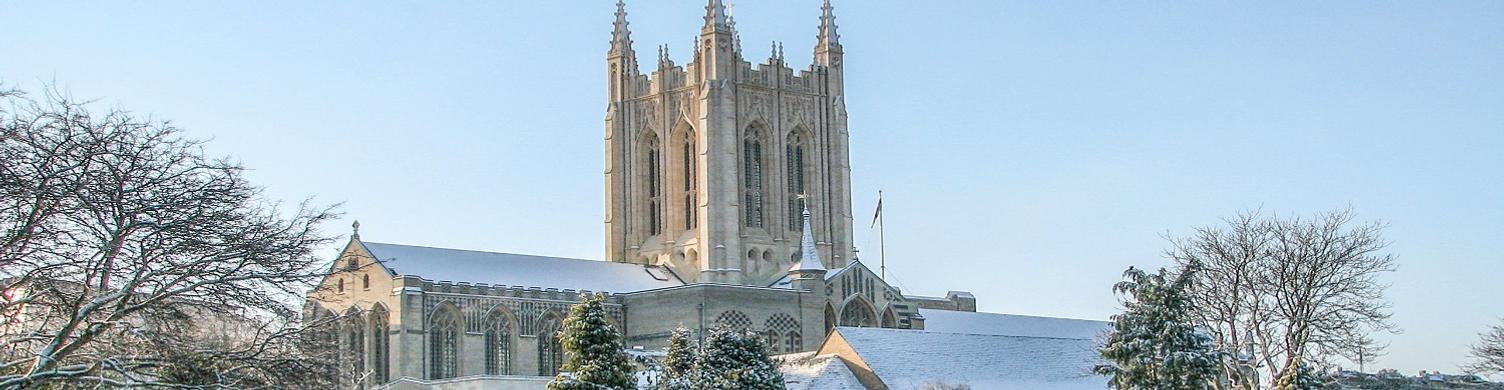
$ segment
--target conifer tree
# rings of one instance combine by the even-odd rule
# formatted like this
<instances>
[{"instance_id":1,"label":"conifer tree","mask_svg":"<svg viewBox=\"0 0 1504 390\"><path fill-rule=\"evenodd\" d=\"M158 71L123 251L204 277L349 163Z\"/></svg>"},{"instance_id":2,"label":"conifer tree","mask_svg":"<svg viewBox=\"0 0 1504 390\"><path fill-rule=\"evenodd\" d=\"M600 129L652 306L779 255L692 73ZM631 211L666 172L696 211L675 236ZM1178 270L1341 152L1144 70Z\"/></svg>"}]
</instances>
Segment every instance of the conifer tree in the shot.
<instances>
[{"instance_id":1,"label":"conifer tree","mask_svg":"<svg viewBox=\"0 0 1504 390\"><path fill-rule=\"evenodd\" d=\"M750 390L785 389L784 378L774 362L769 357L760 337L742 332L735 331L725 326L719 326L708 333L700 353L693 366L693 389L745 389Z\"/></svg>"},{"instance_id":2,"label":"conifer tree","mask_svg":"<svg viewBox=\"0 0 1504 390\"><path fill-rule=\"evenodd\" d=\"M630 357L624 351L620 332L606 320L607 314L603 304L604 294L583 295L581 302L573 306L560 331L560 341L567 358L559 375L546 386L551 390L602 389L636 389Z\"/></svg>"},{"instance_id":3,"label":"conifer tree","mask_svg":"<svg viewBox=\"0 0 1504 390\"><path fill-rule=\"evenodd\" d=\"M693 388L691 384L693 367L698 355L698 345L692 338L692 334L690 330L680 325L671 335L662 366L662 371L659 380L658 388L665 390L687 390Z\"/></svg>"},{"instance_id":4,"label":"conifer tree","mask_svg":"<svg viewBox=\"0 0 1504 390\"><path fill-rule=\"evenodd\" d=\"M1300 358L1291 363L1295 368L1287 368L1274 385L1276 390L1318 390L1339 389L1329 378L1313 369L1309 364L1305 364Z\"/></svg>"},{"instance_id":5,"label":"conifer tree","mask_svg":"<svg viewBox=\"0 0 1504 390\"><path fill-rule=\"evenodd\" d=\"M1111 363L1096 367L1097 373L1111 376L1110 387L1121 389L1213 389L1220 373L1219 353L1214 350L1211 337L1195 329L1192 321L1193 303L1186 292L1195 270L1192 265L1173 277L1163 269L1154 275L1131 267L1123 273L1126 280L1114 285L1114 291L1124 296L1125 311L1113 317L1113 330L1099 353Z\"/></svg>"}]
</instances>

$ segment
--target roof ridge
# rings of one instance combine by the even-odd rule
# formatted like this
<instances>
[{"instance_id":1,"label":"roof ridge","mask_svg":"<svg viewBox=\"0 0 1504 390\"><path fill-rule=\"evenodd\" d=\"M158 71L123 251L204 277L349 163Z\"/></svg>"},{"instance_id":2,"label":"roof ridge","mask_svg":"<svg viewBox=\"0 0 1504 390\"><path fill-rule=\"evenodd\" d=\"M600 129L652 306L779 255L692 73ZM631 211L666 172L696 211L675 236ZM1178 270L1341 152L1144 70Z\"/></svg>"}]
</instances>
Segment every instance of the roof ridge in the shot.
<instances>
[{"instance_id":1,"label":"roof ridge","mask_svg":"<svg viewBox=\"0 0 1504 390\"><path fill-rule=\"evenodd\" d=\"M608 264L617 264L643 266L643 264L621 263L603 260L587 259L542 255L506 252L500 252L469 249L448 248L420 245L400 244L365 241L362 244L369 244L407 247L440 250L489 254L517 256L524 256L538 258L579 261L583 261Z\"/></svg>"},{"instance_id":2,"label":"roof ridge","mask_svg":"<svg viewBox=\"0 0 1504 390\"><path fill-rule=\"evenodd\" d=\"M920 329L877 328L863 327L837 327L838 330L843 329L856 329L862 331L887 331L906 332L936 334L963 335L993 337L1023 338L1038 339L1075 340L1096 340L1093 338L1071 337L1047 336L1009 335L992 334L965 332L939 331Z\"/></svg>"},{"instance_id":3,"label":"roof ridge","mask_svg":"<svg viewBox=\"0 0 1504 390\"><path fill-rule=\"evenodd\" d=\"M933 309L921 308L919 310L933 312L951 312L960 313L981 314L1007 316L1052 319L1079 321L1088 321L1109 323L1113 322L1111 320L1089 319L1051 316L1024 314L999 313L976 311L967 311L940 309Z\"/></svg>"}]
</instances>

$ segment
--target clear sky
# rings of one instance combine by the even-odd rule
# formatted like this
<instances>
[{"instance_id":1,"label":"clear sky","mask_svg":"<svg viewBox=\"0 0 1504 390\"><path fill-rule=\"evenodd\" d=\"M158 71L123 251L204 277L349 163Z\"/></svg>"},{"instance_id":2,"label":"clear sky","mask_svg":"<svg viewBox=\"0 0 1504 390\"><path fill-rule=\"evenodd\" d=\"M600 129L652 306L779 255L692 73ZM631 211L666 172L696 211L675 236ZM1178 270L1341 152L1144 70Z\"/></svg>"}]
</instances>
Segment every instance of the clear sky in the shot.
<instances>
[{"instance_id":1,"label":"clear sky","mask_svg":"<svg viewBox=\"0 0 1504 390\"><path fill-rule=\"evenodd\" d=\"M1104 319L1118 308L1109 288L1126 266L1161 267L1164 234L1179 235L1248 208L1303 215L1350 205L1365 219L1385 219L1399 269L1387 278L1399 334L1379 337L1392 346L1375 367L1455 371L1478 333L1504 315L1504 12L1500 1L1405 2L836 1L845 51L858 243L869 263L877 261L877 232L865 229L878 189L884 190L890 276L909 294L942 294L949 289L974 291L983 311ZM0 9L0 81L34 91L49 79L80 97L174 121L194 136L212 138L211 152L238 157L274 198L342 202L348 218L330 231L345 234L349 219L361 219L363 238L375 241L600 259L603 252L603 137L605 63L613 4L612 0L489 2L6 2ZM748 58L760 63L777 39L796 68L809 64L819 12L817 0L739 1L734 9ZM674 60L686 63L704 11L701 0L635 1L627 5L643 69L653 68L657 44L668 43Z\"/></svg>"}]
</instances>

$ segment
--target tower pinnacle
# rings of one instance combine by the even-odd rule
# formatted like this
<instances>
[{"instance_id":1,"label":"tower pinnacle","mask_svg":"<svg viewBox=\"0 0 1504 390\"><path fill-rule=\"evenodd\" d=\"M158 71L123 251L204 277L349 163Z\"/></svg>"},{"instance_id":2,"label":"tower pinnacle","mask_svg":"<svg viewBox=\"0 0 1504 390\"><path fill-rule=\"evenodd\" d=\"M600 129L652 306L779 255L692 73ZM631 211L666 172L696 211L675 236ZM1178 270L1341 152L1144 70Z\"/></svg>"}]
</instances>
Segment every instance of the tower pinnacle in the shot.
<instances>
[{"instance_id":1,"label":"tower pinnacle","mask_svg":"<svg viewBox=\"0 0 1504 390\"><path fill-rule=\"evenodd\" d=\"M840 51L841 46L833 12L833 7L829 0L825 0L822 7L822 14L820 18L819 34L817 35L818 41L816 48L816 52L829 51Z\"/></svg>"},{"instance_id":2,"label":"tower pinnacle","mask_svg":"<svg viewBox=\"0 0 1504 390\"><path fill-rule=\"evenodd\" d=\"M617 9L615 14L616 18L612 35L612 44L610 53L613 55L626 55L632 52L632 42L628 25L627 17L627 13L625 9L625 4L623 0L618 0L617 4Z\"/></svg>"},{"instance_id":3,"label":"tower pinnacle","mask_svg":"<svg viewBox=\"0 0 1504 390\"><path fill-rule=\"evenodd\" d=\"M725 5L722 0L709 0L708 4L706 7L707 13L705 17L705 24L703 28L704 31L730 31L729 19Z\"/></svg>"}]
</instances>

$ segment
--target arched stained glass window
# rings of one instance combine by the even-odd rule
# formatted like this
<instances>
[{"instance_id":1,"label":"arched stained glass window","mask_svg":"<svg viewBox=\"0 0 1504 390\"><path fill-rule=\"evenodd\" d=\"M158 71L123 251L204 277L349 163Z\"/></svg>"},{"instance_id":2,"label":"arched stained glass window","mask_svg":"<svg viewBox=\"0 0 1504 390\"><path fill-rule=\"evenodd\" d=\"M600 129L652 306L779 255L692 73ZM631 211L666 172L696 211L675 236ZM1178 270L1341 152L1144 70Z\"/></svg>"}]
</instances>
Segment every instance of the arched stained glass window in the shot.
<instances>
[{"instance_id":1,"label":"arched stained glass window","mask_svg":"<svg viewBox=\"0 0 1504 390\"><path fill-rule=\"evenodd\" d=\"M840 320L840 326L857 327L877 327L877 322L876 315L870 304L863 300L859 299L847 303L842 310Z\"/></svg>"},{"instance_id":2,"label":"arched stained glass window","mask_svg":"<svg viewBox=\"0 0 1504 390\"><path fill-rule=\"evenodd\" d=\"M558 374L564 361L562 346L557 334L560 328L560 323L558 317L550 315L544 322L538 335L538 367L540 376L553 376Z\"/></svg>"},{"instance_id":3,"label":"arched stained glass window","mask_svg":"<svg viewBox=\"0 0 1504 390\"><path fill-rule=\"evenodd\" d=\"M389 344L388 333L388 318L386 310L378 306L369 314L371 346L369 359L372 367L372 384L385 384L389 378L388 369Z\"/></svg>"},{"instance_id":4,"label":"arched stained glass window","mask_svg":"<svg viewBox=\"0 0 1504 390\"><path fill-rule=\"evenodd\" d=\"M366 372L365 357L365 349L366 335L359 316L357 315L350 319L346 329L347 359L349 362L349 366L356 375L351 378L359 378Z\"/></svg>"},{"instance_id":5,"label":"arched stained glass window","mask_svg":"<svg viewBox=\"0 0 1504 390\"><path fill-rule=\"evenodd\" d=\"M458 373L458 337L460 332L457 319L458 315L451 310L446 309L433 314L428 329L430 369L430 379L441 379L453 377Z\"/></svg>"},{"instance_id":6,"label":"arched stained glass window","mask_svg":"<svg viewBox=\"0 0 1504 390\"><path fill-rule=\"evenodd\" d=\"M511 375L511 323L504 314L498 312L492 314L489 318L485 332L485 345L486 373L490 375Z\"/></svg>"}]
</instances>

